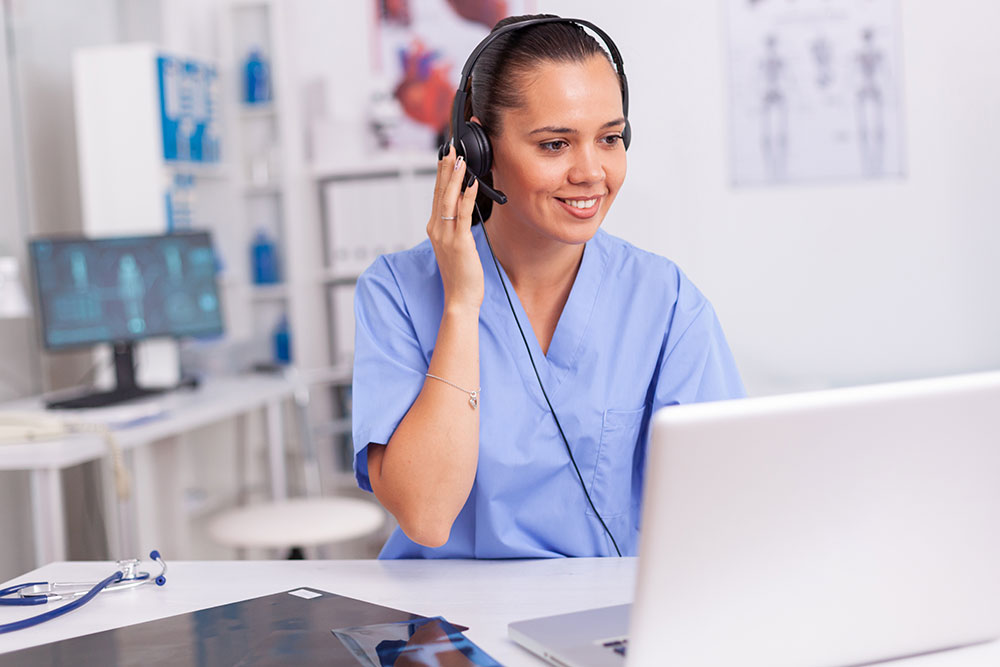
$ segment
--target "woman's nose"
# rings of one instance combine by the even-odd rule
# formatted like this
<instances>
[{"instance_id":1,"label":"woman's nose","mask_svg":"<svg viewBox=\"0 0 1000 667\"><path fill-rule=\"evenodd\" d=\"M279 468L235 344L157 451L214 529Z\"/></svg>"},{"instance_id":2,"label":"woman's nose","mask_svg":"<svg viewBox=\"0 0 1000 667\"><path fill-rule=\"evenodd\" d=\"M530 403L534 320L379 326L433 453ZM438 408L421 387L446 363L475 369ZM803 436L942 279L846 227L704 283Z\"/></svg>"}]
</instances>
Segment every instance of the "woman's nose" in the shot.
<instances>
[{"instance_id":1,"label":"woman's nose","mask_svg":"<svg viewBox=\"0 0 1000 667\"><path fill-rule=\"evenodd\" d=\"M603 180L605 173L601 157L595 147L582 147L574 154L574 161L568 175L570 182L577 183L591 183Z\"/></svg>"}]
</instances>

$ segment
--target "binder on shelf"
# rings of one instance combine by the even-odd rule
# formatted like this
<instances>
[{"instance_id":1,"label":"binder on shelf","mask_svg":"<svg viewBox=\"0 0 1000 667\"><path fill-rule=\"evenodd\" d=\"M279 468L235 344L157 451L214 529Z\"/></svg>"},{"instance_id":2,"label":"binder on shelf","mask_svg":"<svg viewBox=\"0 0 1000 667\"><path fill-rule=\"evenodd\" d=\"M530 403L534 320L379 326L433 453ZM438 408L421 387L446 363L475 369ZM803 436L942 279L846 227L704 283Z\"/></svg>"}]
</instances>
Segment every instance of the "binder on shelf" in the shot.
<instances>
[{"instance_id":1,"label":"binder on shelf","mask_svg":"<svg viewBox=\"0 0 1000 667\"><path fill-rule=\"evenodd\" d=\"M330 273L334 275L358 275L380 255L410 248L426 239L426 225L432 204L435 175L417 174L404 177L390 175L334 180L324 186L324 208L328 247L327 251Z\"/></svg>"},{"instance_id":2,"label":"binder on shelf","mask_svg":"<svg viewBox=\"0 0 1000 667\"><path fill-rule=\"evenodd\" d=\"M379 195L366 180L346 180L330 183L324 190L329 267L336 274L360 274L376 257L371 239L375 233L373 229L379 226L382 215L382 204L379 200Z\"/></svg>"}]
</instances>

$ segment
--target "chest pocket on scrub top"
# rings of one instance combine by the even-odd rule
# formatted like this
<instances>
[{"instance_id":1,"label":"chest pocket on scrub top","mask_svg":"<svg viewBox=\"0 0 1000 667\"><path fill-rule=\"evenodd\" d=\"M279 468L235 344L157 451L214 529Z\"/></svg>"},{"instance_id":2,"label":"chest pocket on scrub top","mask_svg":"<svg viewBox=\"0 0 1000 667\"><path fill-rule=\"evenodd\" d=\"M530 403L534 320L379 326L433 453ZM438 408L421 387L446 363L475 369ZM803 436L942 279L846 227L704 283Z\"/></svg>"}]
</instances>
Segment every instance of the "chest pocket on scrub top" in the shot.
<instances>
[{"instance_id":1,"label":"chest pocket on scrub top","mask_svg":"<svg viewBox=\"0 0 1000 667\"><path fill-rule=\"evenodd\" d=\"M632 410L608 410L604 413L600 444L598 448L596 467L589 491L595 506L604 518L628 513L631 509L634 457L645 409L639 408ZM592 515L592 510L588 509L588 513Z\"/></svg>"}]
</instances>

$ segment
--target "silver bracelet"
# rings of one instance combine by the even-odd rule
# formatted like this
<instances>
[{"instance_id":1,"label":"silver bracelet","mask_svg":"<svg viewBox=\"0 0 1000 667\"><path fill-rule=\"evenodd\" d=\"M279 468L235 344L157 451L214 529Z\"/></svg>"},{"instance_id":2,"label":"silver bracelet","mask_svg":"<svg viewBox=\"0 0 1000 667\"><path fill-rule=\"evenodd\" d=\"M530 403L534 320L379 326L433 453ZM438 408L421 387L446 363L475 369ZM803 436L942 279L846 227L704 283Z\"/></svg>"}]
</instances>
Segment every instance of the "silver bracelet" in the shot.
<instances>
[{"instance_id":1,"label":"silver bracelet","mask_svg":"<svg viewBox=\"0 0 1000 667\"><path fill-rule=\"evenodd\" d=\"M476 409L479 401L479 395L481 391L481 387L474 391L470 391L461 387L456 384L438 376L429 373L424 373L427 377L435 379L445 383L462 391L469 395L469 403L472 409Z\"/></svg>"}]
</instances>

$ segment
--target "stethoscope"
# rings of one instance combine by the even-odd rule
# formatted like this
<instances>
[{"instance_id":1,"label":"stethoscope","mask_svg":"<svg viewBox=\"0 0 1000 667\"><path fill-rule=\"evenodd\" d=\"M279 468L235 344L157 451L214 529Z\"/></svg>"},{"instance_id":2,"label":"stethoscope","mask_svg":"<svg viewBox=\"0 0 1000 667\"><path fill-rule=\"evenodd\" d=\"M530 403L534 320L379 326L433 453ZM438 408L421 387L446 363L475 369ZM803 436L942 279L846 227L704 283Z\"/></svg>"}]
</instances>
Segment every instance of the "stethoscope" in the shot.
<instances>
[{"instance_id":1,"label":"stethoscope","mask_svg":"<svg viewBox=\"0 0 1000 667\"><path fill-rule=\"evenodd\" d=\"M151 583L161 586L165 584L167 567L159 552L155 550L150 553L150 559L158 563L162 570L154 579L149 572L138 570L140 562L137 558L117 561L117 570L100 582L34 582L19 584L0 590L0 606L25 606L38 605L61 600L72 600L66 604L47 612L19 621L0 625L0 634L34 626L74 610L85 604L102 591L116 591L130 589Z\"/></svg>"}]
</instances>

